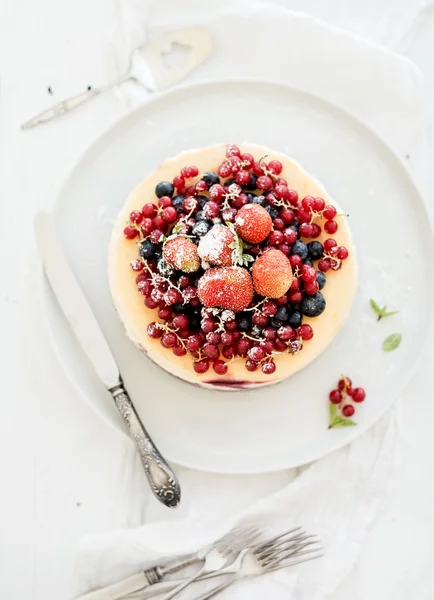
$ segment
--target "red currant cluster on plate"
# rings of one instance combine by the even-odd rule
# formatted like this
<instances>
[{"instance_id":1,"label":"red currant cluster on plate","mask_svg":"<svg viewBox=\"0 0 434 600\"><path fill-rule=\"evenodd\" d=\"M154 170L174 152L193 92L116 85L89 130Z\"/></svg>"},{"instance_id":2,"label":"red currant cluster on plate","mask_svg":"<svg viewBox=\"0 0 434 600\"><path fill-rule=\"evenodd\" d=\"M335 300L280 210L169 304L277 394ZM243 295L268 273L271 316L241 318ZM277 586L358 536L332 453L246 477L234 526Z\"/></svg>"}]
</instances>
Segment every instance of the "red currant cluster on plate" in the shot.
<instances>
[{"instance_id":1,"label":"red currant cluster on plate","mask_svg":"<svg viewBox=\"0 0 434 600\"><path fill-rule=\"evenodd\" d=\"M283 168L281 161L256 160L250 153L242 153L237 146L228 146L223 160L215 170L200 174L196 166L184 167L172 182L162 181L155 188L156 201L132 212L124 233L125 238L138 242L138 258L131 261L131 268L137 272L136 283L147 307L155 310L155 320L148 325L148 335L179 356L190 354L195 372L203 374L212 366L216 374L225 375L232 360L244 359L246 370L272 374L276 369L274 356L284 353L297 354L314 334L311 325L302 321L306 317L317 317L325 310L326 302L321 291L326 284L326 271L340 269L349 252L330 237L322 244L317 238L324 232L335 233L338 228L336 209L321 198L308 196L301 199L281 175Z\"/></svg>"}]
</instances>

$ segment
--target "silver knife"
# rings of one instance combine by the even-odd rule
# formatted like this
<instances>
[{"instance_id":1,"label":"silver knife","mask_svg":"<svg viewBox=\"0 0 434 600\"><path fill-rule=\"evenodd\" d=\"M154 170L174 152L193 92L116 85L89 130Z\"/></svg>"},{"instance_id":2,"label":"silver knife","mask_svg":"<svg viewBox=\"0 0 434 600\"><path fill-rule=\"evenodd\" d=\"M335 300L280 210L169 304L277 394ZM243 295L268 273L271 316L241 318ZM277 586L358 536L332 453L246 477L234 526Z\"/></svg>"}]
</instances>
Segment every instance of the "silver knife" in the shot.
<instances>
[{"instance_id":1,"label":"silver knife","mask_svg":"<svg viewBox=\"0 0 434 600\"><path fill-rule=\"evenodd\" d=\"M64 255L54 229L53 221L48 213L41 212L36 215L34 222L37 245L44 269L53 291L69 324L87 356L106 387L111 394L124 421L128 426L135 441L144 470L152 491L159 501L169 507L176 507L180 500L180 488L177 478L156 447L143 425L125 388L117 365L107 342L102 333L95 317Z\"/></svg>"}]
</instances>

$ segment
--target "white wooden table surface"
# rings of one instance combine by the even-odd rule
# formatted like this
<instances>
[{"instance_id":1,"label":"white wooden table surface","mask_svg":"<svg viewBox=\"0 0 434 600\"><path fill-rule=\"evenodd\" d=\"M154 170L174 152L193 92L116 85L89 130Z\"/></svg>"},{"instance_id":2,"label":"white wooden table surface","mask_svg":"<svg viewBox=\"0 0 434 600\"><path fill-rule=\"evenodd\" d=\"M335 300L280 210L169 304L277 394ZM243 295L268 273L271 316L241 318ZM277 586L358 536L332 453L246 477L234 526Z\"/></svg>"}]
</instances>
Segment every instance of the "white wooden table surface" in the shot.
<instances>
[{"instance_id":1,"label":"white wooden table surface","mask_svg":"<svg viewBox=\"0 0 434 600\"><path fill-rule=\"evenodd\" d=\"M0 419L0 597L15 600L68 600L71 596L73 557L77 542L84 534L105 531L124 525L116 506L128 506L128 498L122 497L124 486L113 478L112 464L133 451L123 439L99 420L77 394L61 370L49 341L42 309L39 266L32 234L32 216L38 208L51 208L62 180L90 141L129 109L121 98L109 93L75 114L52 125L22 134L18 124L55 100L105 81L115 73L114 45L120 46L119 32L112 27L121 17L126 4L139 4L138 0L103 0L66 2L50 0L2 0L0 7L0 231L2 391ZM337 593L334 600L405 600L412 598L431 600L434 596L434 455L432 377L434 350L433 343L403 400L405 424L400 453L400 473L390 502L369 536L356 569ZM290 8L305 11L406 54L417 63L425 76L428 111L427 133L430 148L434 150L434 5L426 0L354 0L344 3L338 0L280 0ZM183 4L183 10L202 10L207 2L191 1ZM429 190L434 178L427 172L427 197L434 208L434 196ZM164 23L164 10L160 10L154 22ZM250 476L245 483L255 488L258 479ZM145 513L145 508L134 517L139 524ZM269 486L279 486L279 480L274 477Z\"/></svg>"}]
</instances>

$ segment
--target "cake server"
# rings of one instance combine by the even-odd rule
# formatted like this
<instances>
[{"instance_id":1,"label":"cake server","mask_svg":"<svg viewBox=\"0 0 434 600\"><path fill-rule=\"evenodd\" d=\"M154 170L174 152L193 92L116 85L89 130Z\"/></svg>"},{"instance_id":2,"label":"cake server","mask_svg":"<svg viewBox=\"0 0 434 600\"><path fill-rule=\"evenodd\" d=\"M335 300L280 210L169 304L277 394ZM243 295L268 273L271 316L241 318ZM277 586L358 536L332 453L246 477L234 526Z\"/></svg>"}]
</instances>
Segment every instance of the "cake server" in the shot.
<instances>
[{"instance_id":1,"label":"cake server","mask_svg":"<svg viewBox=\"0 0 434 600\"><path fill-rule=\"evenodd\" d=\"M97 373L112 396L123 420L129 428L136 445L147 478L152 491L159 501L169 507L176 507L180 500L180 486L174 473L156 447L143 425L130 397L124 386L119 370L112 353L92 311L71 269L68 264L56 235L51 217L47 213L41 212L36 215L34 223L37 244L43 266L52 289L71 328Z\"/></svg>"},{"instance_id":2,"label":"cake server","mask_svg":"<svg viewBox=\"0 0 434 600\"><path fill-rule=\"evenodd\" d=\"M50 121L80 106L95 97L129 80L134 81L141 85L150 93L161 91L181 81L202 64L212 51L213 41L210 31L201 25L167 33L150 42L146 42L134 50L131 55L128 71L115 81L110 82L98 88L89 88L84 92L68 98L40 113L21 125L21 129L28 129ZM184 64L168 66L165 58L177 47L190 50Z\"/></svg>"}]
</instances>

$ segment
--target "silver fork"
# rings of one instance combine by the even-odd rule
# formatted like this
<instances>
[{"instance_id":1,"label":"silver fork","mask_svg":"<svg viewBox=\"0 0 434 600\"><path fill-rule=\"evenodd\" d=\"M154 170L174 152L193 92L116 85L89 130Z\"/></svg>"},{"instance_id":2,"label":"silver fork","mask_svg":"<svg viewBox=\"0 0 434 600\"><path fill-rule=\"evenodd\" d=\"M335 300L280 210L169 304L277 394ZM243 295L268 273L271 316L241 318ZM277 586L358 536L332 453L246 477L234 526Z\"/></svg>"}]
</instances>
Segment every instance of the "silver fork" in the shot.
<instances>
[{"instance_id":1,"label":"silver fork","mask_svg":"<svg viewBox=\"0 0 434 600\"><path fill-rule=\"evenodd\" d=\"M193 575L181 583L174 589L164 596L161 600L170 600L189 585L198 579L212 573L221 570L229 559L232 554L236 554L247 548L252 548L257 544L261 531L251 526L240 526L231 530L209 548L205 549L198 554L198 558L204 561L203 566Z\"/></svg>"},{"instance_id":2,"label":"silver fork","mask_svg":"<svg viewBox=\"0 0 434 600\"><path fill-rule=\"evenodd\" d=\"M299 534L292 537L292 532L288 532L254 548L241 551L235 561L226 569L227 573L232 572L232 577L220 585L194 599L195 600L208 600L229 587L238 580L249 577L253 577L322 557L320 542L314 535ZM219 573L223 574L224 569Z\"/></svg>"},{"instance_id":3,"label":"silver fork","mask_svg":"<svg viewBox=\"0 0 434 600\"><path fill-rule=\"evenodd\" d=\"M316 558L322 555L313 553L318 551L316 537L305 533L300 526L259 544L258 543L252 548L245 548L239 552L233 562L216 572L209 573L199 578L201 581L218 576L231 575L231 578L218 587L219 592L242 577L249 576L247 567L248 555L253 554L255 560L260 555L262 568L260 572L250 574L260 574ZM150 587L143 587L121 597L122 600L145 600L169 590L181 582L172 580L158 583ZM286 563L276 561L277 553L287 561ZM204 596L206 599L210 593L216 594L218 588L214 588ZM305 550L310 546L310 550ZM305 557L297 560L301 556Z\"/></svg>"}]
</instances>

